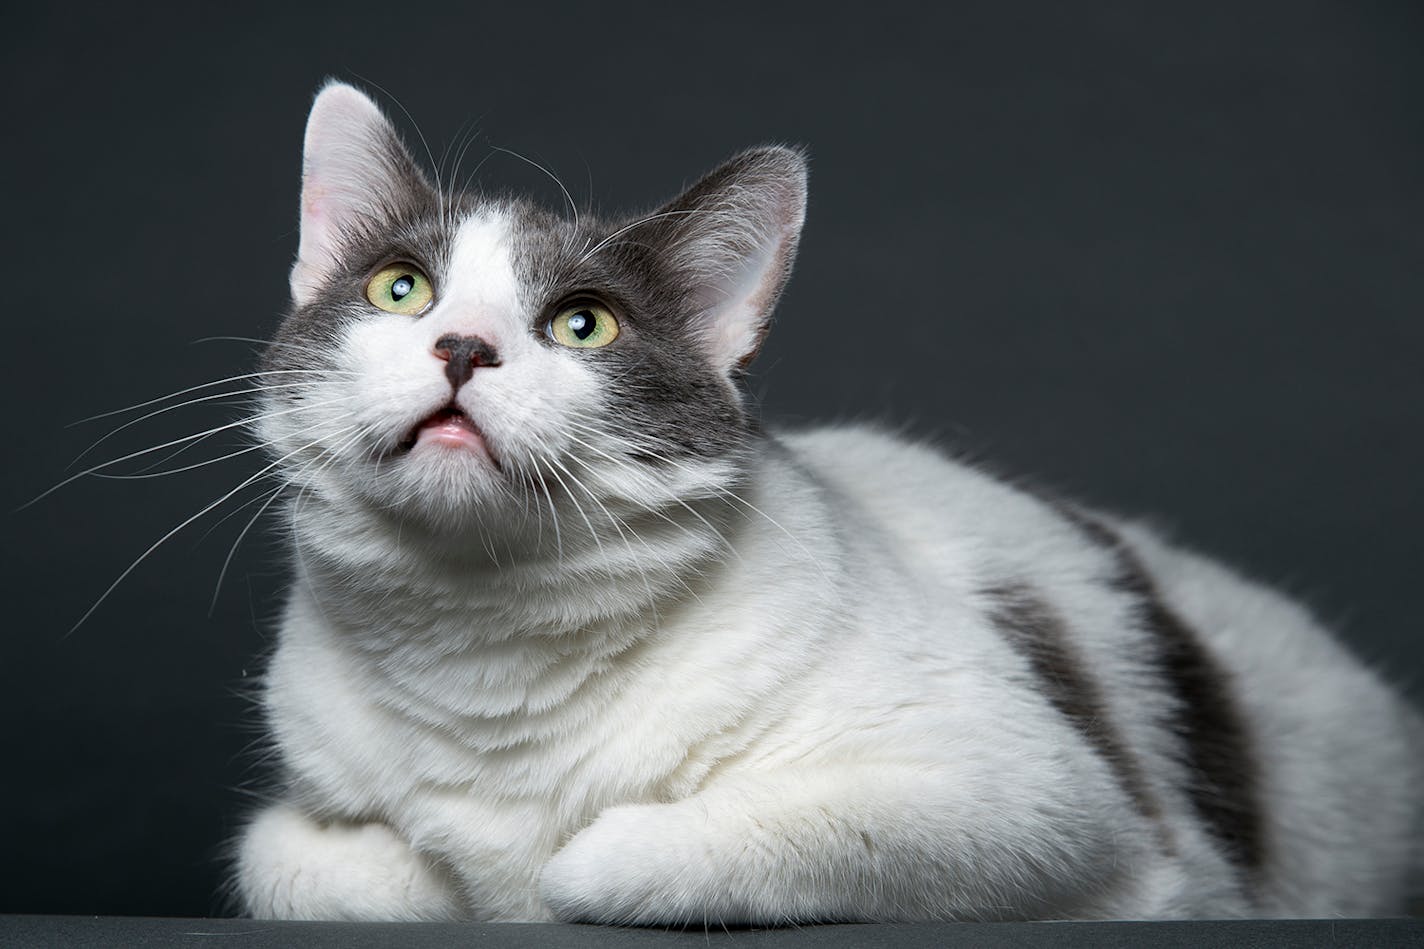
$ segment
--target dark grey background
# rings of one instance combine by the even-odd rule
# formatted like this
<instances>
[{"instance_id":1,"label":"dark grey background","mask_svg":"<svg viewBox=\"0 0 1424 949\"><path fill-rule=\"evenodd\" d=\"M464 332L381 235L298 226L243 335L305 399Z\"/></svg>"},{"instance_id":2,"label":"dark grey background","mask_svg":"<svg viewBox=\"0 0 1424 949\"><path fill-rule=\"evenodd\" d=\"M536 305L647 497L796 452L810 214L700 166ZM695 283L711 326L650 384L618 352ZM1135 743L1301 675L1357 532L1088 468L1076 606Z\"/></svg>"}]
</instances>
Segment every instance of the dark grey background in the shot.
<instances>
[{"instance_id":1,"label":"dark grey background","mask_svg":"<svg viewBox=\"0 0 1424 949\"><path fill-rule=\"evenodd\" d=\"M326 74L382 87L412 113L437 157L474 131L465 170L504 146L557 172L579 201L632 209L656 203L736 149L768 139L806 144L813 159L811 208L800 263L755 378L767 417L797 422L865 416L909 424L997 467L1121 511L1158 513L1183 539L1303 595L1390 675L1407 683L1424 670L1416 596L1424 523L1420 502L1424 173L1424 14L1417 3L1295 3L954 3L932 13L886 3L774 13L770 5L461 4L438 12L399 4L278 7L264 13L32 5L6 14L6 182L5 507L12 508L65 477L68 461L110 426L67 422L252 368L254 346L199 337L268 335L282 314L295 235L301 129L312 92ZM251 454L171 478L78 481L24 511L5 515L0 911L200 915L217 910L218 857L261 772L246 689L260 668L282 587L281 548L258 525L239 548L210 618L207 605L226 554L254 507L201 536L229 504L156 550L73 634L66 631L149 544L260 466ZM208 404L138 424L95 450L96 462L223 422L239 409ZM533 167L495 152L480 180L558 199L558 190ZM169 465L222 455L225 442L194 450Z\"/></svg>"}]
</instances>

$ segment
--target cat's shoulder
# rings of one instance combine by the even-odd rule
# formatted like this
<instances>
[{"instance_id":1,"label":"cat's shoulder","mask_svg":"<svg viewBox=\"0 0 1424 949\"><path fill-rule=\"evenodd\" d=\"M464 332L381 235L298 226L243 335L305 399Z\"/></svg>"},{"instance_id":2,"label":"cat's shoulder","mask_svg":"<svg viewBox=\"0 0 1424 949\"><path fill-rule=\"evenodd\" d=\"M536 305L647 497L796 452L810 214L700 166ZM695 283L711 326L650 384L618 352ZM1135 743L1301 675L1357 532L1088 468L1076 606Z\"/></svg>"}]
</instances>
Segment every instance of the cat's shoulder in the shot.
<instances>
[{"instance_id":1,"label":"cat's shoulder","mask_svg":"<svg viewBox=\"0 0 1424 949\"><path fill-rule=\"evenodd\" d=\"M943 442L913 433L905 428L894 428L879 423L859 421L800 428L778 428L769 433L772 445L800 463L822 474L848 473L862 476L867 469L882 472L889 476L919 473L943 476L947 474L977 480L999 480L970 462Z\"/></svg>"},{"instance_id":2,"label":"cat's shoulder","mask_svg":"<svg viewBox=\"0 0 1424 949\"><path fill-rule=\"evenodd\" d=\"M942 441L873 423L858 422L800 429L778 430L771 434L775 449L811 476L845 494L878 499L882 502L897 500L923 509L932 505L940 512L980 509L989 504L1004 513L1014 509L1026 516L1056 517L1049 492L1037 490L1027 480L1010 477Z\"/></svg>"}]
</instances>

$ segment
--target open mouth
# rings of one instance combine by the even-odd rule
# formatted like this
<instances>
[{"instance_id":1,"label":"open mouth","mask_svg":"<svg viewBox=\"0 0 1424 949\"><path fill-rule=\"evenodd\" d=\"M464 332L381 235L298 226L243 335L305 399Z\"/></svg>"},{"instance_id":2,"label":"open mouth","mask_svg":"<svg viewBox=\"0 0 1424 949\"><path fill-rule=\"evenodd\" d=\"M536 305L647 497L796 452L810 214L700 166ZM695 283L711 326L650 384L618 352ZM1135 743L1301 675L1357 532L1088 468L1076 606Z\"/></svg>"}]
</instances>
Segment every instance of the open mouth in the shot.
<instances>
[{"instance_id":1,"label":"open mouth","mask_svg":"<svg viewBox=\"0 0 1424 949\"><path fill-rule=\"evenodd\" d=\"M471 419L458 407L450 405L434 413L415 426L401 444L401 450L407 452L423 446L452 450L470 451L489 457L489 451L484 438Z\"/></svg>"}]
</instances>

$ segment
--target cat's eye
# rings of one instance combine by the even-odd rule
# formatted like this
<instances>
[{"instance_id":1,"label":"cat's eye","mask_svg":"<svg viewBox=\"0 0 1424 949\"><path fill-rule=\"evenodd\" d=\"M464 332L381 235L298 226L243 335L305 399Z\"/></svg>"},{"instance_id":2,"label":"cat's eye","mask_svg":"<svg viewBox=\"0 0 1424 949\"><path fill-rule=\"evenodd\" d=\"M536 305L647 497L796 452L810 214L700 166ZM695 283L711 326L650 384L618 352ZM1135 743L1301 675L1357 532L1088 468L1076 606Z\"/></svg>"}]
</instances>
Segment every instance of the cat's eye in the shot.
<instances>
[{"instance_id":1,"label":"cat's eye","mask_svg":"<svg viewBox=\"0 0 1424 949\"><path fill-rule=\"evenodd\" d=\"M550 338L563 345L574 348L597 348L611 343L619 334L618 322L608 308L596 302L584 301L562 307L548 325L546 331Z\"/></svg>"},{"instance_id":2,"label":"cat's eye","mask_svg":"<svg viewBox=\"0 0 1424 949\"><path fill-rule=\"evenodd\" d=\"M429 279L421 269L408 262L396 262L380 269L368 281L365 288L365 296L371 304L384 311L407 315L418 314L426 309L433 298L433 288Z\"/></svg>"}]
</instances>

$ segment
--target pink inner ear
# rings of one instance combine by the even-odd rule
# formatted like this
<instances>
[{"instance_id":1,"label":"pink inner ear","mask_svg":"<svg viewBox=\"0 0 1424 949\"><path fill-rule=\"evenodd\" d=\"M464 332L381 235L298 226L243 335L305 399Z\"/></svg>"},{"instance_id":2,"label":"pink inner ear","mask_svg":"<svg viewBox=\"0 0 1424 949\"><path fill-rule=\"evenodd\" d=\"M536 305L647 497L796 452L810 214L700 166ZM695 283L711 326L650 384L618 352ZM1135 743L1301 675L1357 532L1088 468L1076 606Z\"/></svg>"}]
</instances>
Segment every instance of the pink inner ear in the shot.
<instances>
[{"instance_id":1,"label":"pink inner ear","mask_svg":"<svg viewBox=\"0 0 1424 949\"><path fill-rule=\"evenodd\" d=\"M392 186L391 151L404 152L397 135L375 103L357 89L341 83L331 83L318 94L307 122L304 147L299 256L291 275L292 293L299 304L306 301L317 289L339 254L337 243L344 223L352 223L370 208L373 196Z\"/></svg>"},{"instance_id":2,"label":"pink inner ear","mask_svg":"<svg viewBox=\"0 0 1424 949\"><path fill-rule=\"evenodd\" d=\"M304 218L313 218L321 215L323 199L327 194L316 179L310 178L303 185Z\"/></svg>"},{"instance_id":3,"label":"pink inner ear","mask_svg":"<svg viewBox=\"0 0 1424 949\"><path fill-rule=\"evenodd\" d=\"M765 236L764 244L742 261L740 267L709 285L704 292L710 323L706 333L712 357L717 364L729 368L745 366L754 358L766 335L769 326L770 314L786 275L789 254L799 235L799 227L782 224Z\"/></svg>"},{"instance_id":4,"label":"pink inner ear","mask_svg":"<svg viewBox=\"0 0 1424 949\"><path fill-rule=\"evenodd\" d=\"M335 260L335 253L332 243L335 236L332 231L328 207L329 199L325 190L309 177L303 184L299 252L290 275L290 285L293 298L299 305L309 302L320 286Z\"/></svg>"},{"instance_id":5,"label":"pink inner ear","mask_svg":"<svg viewBox=\"0 0 1424 949\"><path fill-rule=\"evenodd\" d=\"M315 175L311 173L304 181L302 195L301 243L303 257L310 252L319 257L322 264L328 263L335 258L335 248L330 245L334 236L333 207L340 199L339 195L331 193Z\"/></svg>"}]
</instances>

